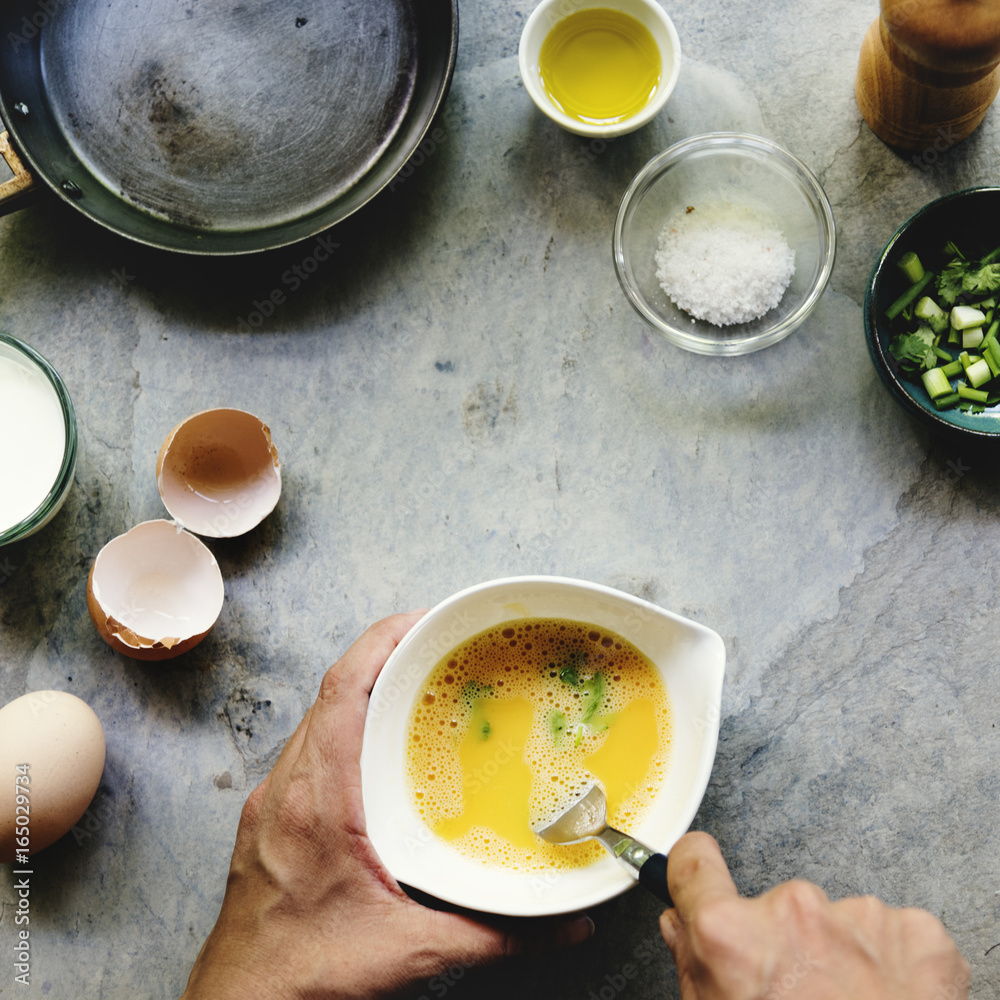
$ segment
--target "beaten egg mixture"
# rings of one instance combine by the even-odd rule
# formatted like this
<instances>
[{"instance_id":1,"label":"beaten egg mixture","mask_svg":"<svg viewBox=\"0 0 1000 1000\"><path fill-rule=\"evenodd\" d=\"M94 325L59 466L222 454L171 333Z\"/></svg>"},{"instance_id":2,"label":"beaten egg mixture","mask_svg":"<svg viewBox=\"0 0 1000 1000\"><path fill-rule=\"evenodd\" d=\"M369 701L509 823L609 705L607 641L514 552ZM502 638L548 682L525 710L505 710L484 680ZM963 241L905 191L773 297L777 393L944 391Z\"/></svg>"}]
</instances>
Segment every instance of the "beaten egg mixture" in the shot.
<instances>
[{"instance_id":1,"label":"beaten egg mixture","mask_svg":"<svg viewBox=\"0 0 1000 1000\"><path fill-rule=\"evenodd\" d=\"M410 713L407 734L407 775L414 807L439 837L448 841L462 854L496 865L523 870L584 867L604 855L596 841L573 845L548 845L532 831L567 806L596 777L607 794L609 824L626 829L636 825L663 782L670 751L670 704L661 676L652 663L628 641L610 630L564 619L526 619L505 623L475 635L445 656L421 685Z\"/></svg>"}]
</instances>

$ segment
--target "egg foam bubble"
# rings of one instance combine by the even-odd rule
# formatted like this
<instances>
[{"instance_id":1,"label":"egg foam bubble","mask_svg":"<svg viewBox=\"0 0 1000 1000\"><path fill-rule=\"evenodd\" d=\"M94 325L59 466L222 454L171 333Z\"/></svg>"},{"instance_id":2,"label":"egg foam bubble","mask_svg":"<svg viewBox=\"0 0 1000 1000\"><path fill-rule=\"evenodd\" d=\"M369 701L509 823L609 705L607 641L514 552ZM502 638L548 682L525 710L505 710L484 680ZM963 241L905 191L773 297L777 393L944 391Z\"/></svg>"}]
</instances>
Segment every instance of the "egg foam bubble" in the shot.
<instances>
[{"instance_id":1,"label":"egg foam bubble","mask_svg":"<svg viewBox=\"0 0 1000 1000\"><path fill-rule=\"evenodd\" d=\"M405 771L412 805L434 833L463 855L489 865L521 871L552 871L584 867L607 855L596 840L573 845L551 845L532 832L568 806L596 780L607 794L608 824L627 831L636 828L664 783L671 750L671 708L667 689L656 666L630 642L611 630L578 621L555 618L527 618L501 623L469 638L442 658L419 686L407 722Z\"/></svg>"}]
</instances>

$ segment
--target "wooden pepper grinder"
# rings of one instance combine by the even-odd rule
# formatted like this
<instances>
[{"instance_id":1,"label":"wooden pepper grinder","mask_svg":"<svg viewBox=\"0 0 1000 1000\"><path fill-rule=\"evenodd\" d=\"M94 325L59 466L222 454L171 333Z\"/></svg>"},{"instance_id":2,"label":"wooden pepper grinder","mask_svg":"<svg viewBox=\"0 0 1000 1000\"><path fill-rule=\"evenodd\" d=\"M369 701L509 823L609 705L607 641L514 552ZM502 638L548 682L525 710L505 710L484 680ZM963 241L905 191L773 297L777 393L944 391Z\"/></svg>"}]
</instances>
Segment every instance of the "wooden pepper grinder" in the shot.
<instances>
[{"instance_id":1,"label":"wooden pepper grinder","mask_svg":"<svg viewBox=\"0 0 1000 1000\"><path fill-rule=\"evenodd\" d=\"M980 124L1000 87L1000 0L881 0L881 13L869 29L862 43L855 85L857 103L870 128L888 144L906 151L944 151L968 135Z\"/></svg>"}]
</instances>

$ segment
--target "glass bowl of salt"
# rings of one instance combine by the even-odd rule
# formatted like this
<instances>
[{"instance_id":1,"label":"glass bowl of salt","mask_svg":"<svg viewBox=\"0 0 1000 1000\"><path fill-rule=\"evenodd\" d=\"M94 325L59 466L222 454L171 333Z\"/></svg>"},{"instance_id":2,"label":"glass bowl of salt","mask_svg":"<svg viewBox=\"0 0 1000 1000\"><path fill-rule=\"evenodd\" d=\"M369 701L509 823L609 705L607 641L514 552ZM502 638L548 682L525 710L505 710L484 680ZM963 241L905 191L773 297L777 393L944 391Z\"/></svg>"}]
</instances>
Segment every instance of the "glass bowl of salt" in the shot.
<instances>
[{"instance_id":1,"label":"glass bowl of salt","mask_svg":"<svg viewBox=\"0 0 1000 1000\"><path fill-rule=\"evenodd\" d=\"M684 139L652 159L640 170L623 196L616 219L613 241L615 267L622 289L638 314L675 346L705 355L736 355L754 352L783 340L804 321L821 297L832 271L835 252L835 226L830 202L812 171L795 156L767 138L743 133L717 132Z\"/></svg>"}]
</instances>

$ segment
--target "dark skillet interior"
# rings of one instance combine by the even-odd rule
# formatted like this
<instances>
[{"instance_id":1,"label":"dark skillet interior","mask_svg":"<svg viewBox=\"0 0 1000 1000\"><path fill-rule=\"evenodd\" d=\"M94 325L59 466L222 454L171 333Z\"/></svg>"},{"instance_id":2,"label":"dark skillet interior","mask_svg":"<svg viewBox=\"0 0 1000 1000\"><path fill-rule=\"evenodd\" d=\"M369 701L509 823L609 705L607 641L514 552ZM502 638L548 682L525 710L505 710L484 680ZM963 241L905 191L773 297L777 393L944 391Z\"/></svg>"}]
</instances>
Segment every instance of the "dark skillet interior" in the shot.
<instances>
[{"instance_id":1,"label":"dark skillet interior","mask_svg":"<svg viewBox=\"0 0 1000 1000\"><path fill-rule=\"evenodd\" d=\"M940 251L950 239L969 257L981 255L1000 245L1000 230L995 223L1000 217L1000 188L973 188L949 194L925 206L904 222L891 239L873 268L864 300L864 320L867 343L875 368L894 399L916 420L936 433L952 438L960 437L978 444L1000 443L1000 414L997 407L982 414L965 413L957 409L938 412L931 402L919 379L912 381L901 376L898 364L888 351L891 334L885 311L906 288L907 282L896 264L906 251L914 250L928 269L937 271L945 261Z\"/></svg>"},{"instance_id":2,"label":"dark skillet interior","mask_svg":"<svg viewBox=\"0 0 1000 1000\"><path fill-rule=\"evenodd\" d=\"M294 4L264 0L45 0L12 0L0 15L5 54L0 63L0 110L29 167L86 214L114 230L155 246L200 253L239 253L275 247L315 234L347 216L389 183L423 139L451 84L457 38L457 8L453 0L299 0Z\"/></svg>"}]
</instances>

